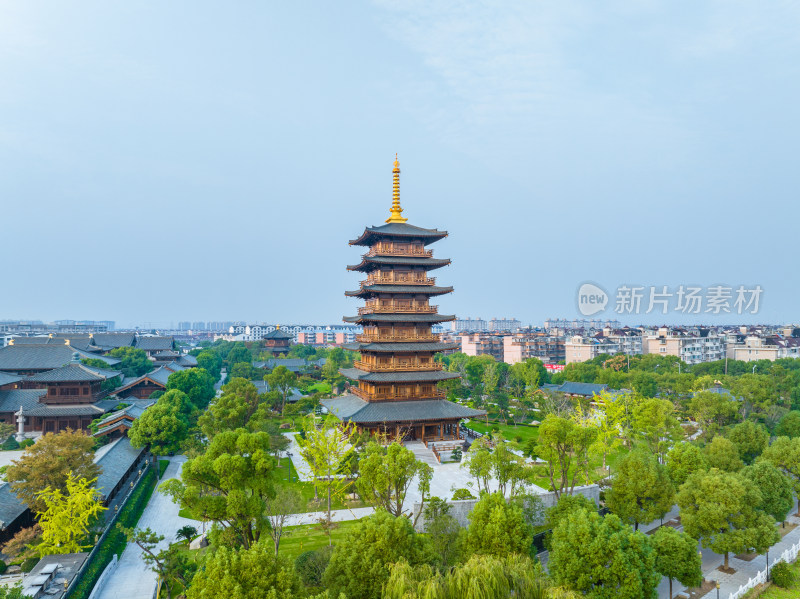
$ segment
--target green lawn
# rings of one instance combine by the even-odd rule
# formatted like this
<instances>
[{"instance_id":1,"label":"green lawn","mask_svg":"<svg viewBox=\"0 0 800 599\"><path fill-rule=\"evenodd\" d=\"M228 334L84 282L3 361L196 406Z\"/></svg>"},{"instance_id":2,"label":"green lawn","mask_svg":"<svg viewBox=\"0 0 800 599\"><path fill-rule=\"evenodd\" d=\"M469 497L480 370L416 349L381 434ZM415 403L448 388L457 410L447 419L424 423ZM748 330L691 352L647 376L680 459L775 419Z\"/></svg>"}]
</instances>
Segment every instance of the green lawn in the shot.
<instances>
[{"instance_id":1,"label":"green lawn","mask_svg":"<svg viewBox=\"0 0 800 599\"><path fill-rule=\"evenodd\" d=\"M747 599L758 597L758 599L797 599L800 595L800 560L799 560L790 565L790 567L795 576L795 580L791 587L787 589L783 589L772 584L764 591L760 593L755 590L751 591L743 597Z\"/></svg>"},{"instance_id":2,"label":"green lawn","mask_svg":"<svg viewBox=\"0 0 800 599\"><path fill-rule=\"evenodd\" d=\"M275 482L278 486L295 488L303 498L304 506L301 512L326 511L326 502L322 497L324 490L320 485L318 492L320 496L318 500L314 500L314 483L300 481L291 459L287 457L281 458L279 467L275 471ZM335 498L332 502L332 509L340 509L366 507L365 503L359 500L344 502ZM179 511L179 516L191 519L200 520L200 518L194 515L191 510L184 508Z\"/></svg>"},{"instance_id":3,"label":"green lawn","mask_svg":"<svg viewBox=\"0 0 800 599\"><path fill-rule=\"evenodd\" d=\"M304 551L316 550L328 545L328 536L315 524L290 527L286 528L280 543L279 554L292 562ZM342 539L349 530L355 526L359 521L345 521L338 524L331 534L333 544Z\"/></svg>"},{"instance_id":4,"label":"green lawn","mask_svg":"<svg viewBox=\"0 0 800 599\"><path fill-rule=\"evenodd\" d=\"M515 449L523 450L530 439L537 439L539 432L538 427L524 425L502 424L491 422L487 425L485 421L477 420L470 420L465 424L468 428L484 434L490 430L499 429L499 432L505 440L509 441Z\"/></svg>"},{"instance_id":5,"label":"green lawn","mask_svg":"<svg viewBox=\"0 0 800 599\"><path fill-rule=\"evenodd\" d=\"M327 382L322 381L309 386L306 390L311 394L316 392L325 393L331 393L331 385Z\"/></svg>"}]
</instances>

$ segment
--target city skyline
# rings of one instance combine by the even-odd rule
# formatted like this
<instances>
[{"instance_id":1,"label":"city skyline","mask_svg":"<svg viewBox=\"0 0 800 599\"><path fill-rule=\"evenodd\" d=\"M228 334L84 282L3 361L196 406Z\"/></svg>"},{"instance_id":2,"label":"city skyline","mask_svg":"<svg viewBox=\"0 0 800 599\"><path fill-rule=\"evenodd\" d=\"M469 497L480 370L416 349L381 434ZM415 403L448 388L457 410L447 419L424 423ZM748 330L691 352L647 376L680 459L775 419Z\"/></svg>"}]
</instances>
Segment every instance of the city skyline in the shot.
<instances>
[{"instance_id":1,"label":"city skyline","mask_svg":"<svg viewBox=\"0 0 800 599\"><path fill-rule=\"evenodd\" d=\"M443 304L449 313L512 315L526 323L577 315L575 291L590 280L611 291L622 285L760 285L764 290L762 311L750 318L714 316L714 322L789 322L799 319L794 304L800 285L754 247L781 247L780 224L798 217L793 148L800 124L794 116L800 82L794 57L800 13L796 7L697 6L690 3L596 6L510 4L502 13L468 2L444 11L420 2L401 6L383 2L317 7L245 5L224 13L207 4L150 3L114 8L95 2L76 7L9 2L0 9L0 52L16 59L0 62L3 79L0 192L6 200L2 271L18 278L3 304L3 318L104 317L124 323L236 318L247 320L338 322L355 307L341 292L357 280L344 268L359 256L347 243L365 224L380 225L391 202L391 161L399 151L403 205L410 224L449 230L441 250L454 260L446 274L458 293ZM90 261L89 283L104 291L88 294L72 268ZM653 323L695 321L671 316L642 319ZM51 294L29 281L45 272ZM133 277L146 280L145 289L131 286Z\"/></svg>"}]
</instances>

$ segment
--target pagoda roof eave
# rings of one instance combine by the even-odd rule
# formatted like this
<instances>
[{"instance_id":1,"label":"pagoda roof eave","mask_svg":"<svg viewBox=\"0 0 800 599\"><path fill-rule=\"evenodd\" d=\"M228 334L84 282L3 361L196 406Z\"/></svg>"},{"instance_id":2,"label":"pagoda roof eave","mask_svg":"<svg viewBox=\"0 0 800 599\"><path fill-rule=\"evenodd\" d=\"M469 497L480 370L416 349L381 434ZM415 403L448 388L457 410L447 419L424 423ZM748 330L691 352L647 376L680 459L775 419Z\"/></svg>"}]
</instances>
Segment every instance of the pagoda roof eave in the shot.
<instances>
[{"instance_id":1,"label":"pagoda roof eave","mask_svg":"<svg viewBox=\"0 0 800 599\"><path fill-rule=\"evenodd\" d=\"M381 401L369 402L350 394L346 394L335 398L322 399L321 403L335 416L343 421L349 421L357 423L372 423L409 422L447 420L457 421L461 419L486 415L485 410L477 410L443 399L425 400L393 401L389 402Z\"/></svg>"},{"instance_id":2,"label":"pagoda roof eave","mask_svg":"<svg viewBox=\"0 0 800 599\"><path fill-rule=\"evenodd\" d=\"M345 344L341 347L351 351L363 351L381 353L425 352L438 352L450 350L454 350L460 348L460 344L456 343L430 342L408 342L366 343L357 342Z\"/></svg>"},{"instance_id":3,"label":"pagoda roof eave","mask_svg":"<svg viewBox=\"0 0 800 599\"><path fill-rule=\"evenodd\" d=\"M376 322L420 323L434 323L445 322L455 320L456 315L428 314L396 313L374 313L370 314L366 314L349 317L343 317L343 321L349 323Z\"/></svg>"},{"instance_id":4,"label":"pagoda roof eave","mask_svg":"<svg viewBox=\"0 0 800 599\"><path fill-rule=\"evenodd\" d=\"M436 382L458 378L460 378L459 374L441 370L419 371L372 372L370 372L356 368L342 368L338 372L350 380L379 383L389 383L394 382L398 383L413 382Z\"/></svg>"},{"instance_id":5,"label":"pagoda roof eave","mask_svg":"<svg viewBox=\"0 0 800 599\"><path fill-rule=\"evenodd\" d=\"M431 270L443 267L450 264L452 260L446 259L440 259L425 257L406 257L400 256L396 257L384 256L369 256L363 258L359 264L346 266L348 271L356 271L367 272L383 266L410 266L414 267L419 266L423 267L427 270Z\"/></svg>"},{"instance_id":6,"label":"pagoda roof eave","mask_svg":"<svg viewBox=\"0 0 800 599\"><path fill-rule=\"evenodd\" d=\"M436 229L427 229L403 223L389 223L375 227L367 227L361 235L356 239L349 241L349 245L356 245L369 246L379 239L392 238L418 238L422 240L425 246L448 236L447 231L440 231Z\"/></svg>"},{"instance_id":7,"label":"pagoda roof eave","mask_svg":"<svg viewBox=\"0 0 800 599\"><path fill-rule=\"evenodd\" d=\"M452 286L442 287L427 285L385 285L378 284L366 286L358 290L350 291L346 291L345 295L349 297L362 297L382 293L392 293L435 296L450 293L454 290Z\"/></svg>"}]
</instances>

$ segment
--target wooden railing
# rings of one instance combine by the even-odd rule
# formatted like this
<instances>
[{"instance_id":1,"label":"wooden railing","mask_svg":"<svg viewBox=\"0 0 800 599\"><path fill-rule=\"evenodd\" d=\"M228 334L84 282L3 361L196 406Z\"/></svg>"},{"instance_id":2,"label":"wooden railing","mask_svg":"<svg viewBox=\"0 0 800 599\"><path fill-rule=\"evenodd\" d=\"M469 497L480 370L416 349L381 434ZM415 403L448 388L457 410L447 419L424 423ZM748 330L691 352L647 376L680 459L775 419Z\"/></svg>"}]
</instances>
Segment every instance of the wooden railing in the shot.
<instances>
[{"instance_id":1,"label":"wooden railing","mask_svg":"<svg viewBox=\"0 0 800 599\"><path fill-rule=\"evenodd\" d=\"M407 304L379 304L369 303L362 307L358 308L358 314L385 313L435 313L438 309L438 305L416 304L409 305Z\"/></svg>"},{"instance_id":2,"label":"wooden railing","mask_svg":"<svg viewBox=\"0 0 800 599\"><path fill-rule=\"evenodd\" d=\"M418 342L422 343L427 342L438 342L440 339L438 335L431 334L427 335L421 334L408 335L390 334L386 335L365 333L367 334L356 335L356 341L363 343L397 342Z\"/></svg>"},{"instance_id":3,"label":"wooden railing","mask_svg":"<svg viewBox=\"0 0 800 599\"><path fill-rule=\"evenodd\" d=\"M433 257L433 251L420 248L414 248L406 249L379 247L376 246L372 248L366 253L361 256L365 258L384 255L389 256L427 257Z\"/></svg>"},{"instance_id":4,"label":"wooden railing","mask_svg":"<svg viewBox=\"0 0 800 599\"><path fill-rule=\"evenodd\" d=\"M353 394L367 401L380 400L406 400L408 401L417 400L418 398L414 396L406 394L390 393L378 393L372 394L365 391L358 387L353 386L348 390ZM444 399L446 398L446 392L437 389L425 394L425 398Z\"/></svg>"},{"instance_id":5,"label":"wooden railing","mask_svg":"<svg viewBox=\"0 0 800 599\"><path fill-rule=\"evenodd\" d=\"M379 363L369 362L361 360L354 361L354 367L364 370L371 371L442 371L442 364L437 362L429 362L424 364L420 363L402 363L394 361L389 363Z\"/></svg>"},{"instance_id":6,"label":"wooden railing","mask_svg":"<svg viewBox=\"0 0 800 599\"><path fill-rule=\"evenodd\" d=\"M385 284L400 285L404 284L409 285L435 285L436 279L435 277L431 277L419 276L411 277L407 275L390 276L384 275L368 275L367 279L360 283L361 287L378 284Z\"/></svg>"}]
</instances>

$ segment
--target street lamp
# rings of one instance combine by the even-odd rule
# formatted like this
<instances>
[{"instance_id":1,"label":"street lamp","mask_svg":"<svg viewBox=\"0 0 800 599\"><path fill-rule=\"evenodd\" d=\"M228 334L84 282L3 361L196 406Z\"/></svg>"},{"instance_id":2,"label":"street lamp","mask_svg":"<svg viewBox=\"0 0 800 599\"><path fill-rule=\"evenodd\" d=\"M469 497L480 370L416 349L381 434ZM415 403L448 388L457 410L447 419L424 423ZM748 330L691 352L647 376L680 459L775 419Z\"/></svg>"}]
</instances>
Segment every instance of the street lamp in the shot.
<instances>
[{"instance_id":1,"label":"street lamp","mask_svg":"<svg viewBox=\"0 0 800 599\"><path fill-rule=\"evenodd\" d=\"M720 593L720 584L718 580L716 583L717 597L717 599L719 599Z\"/></svg>"},{"instance_id":2,"label":"street lamp","mask_svg":"<svg viewBox=\"0 0 800 599\"><path fill-rule=\"evenodd\" d=\"M766 580L769 581L769 548L767 548L766 553Z\"/></svg>"},{"instance_id":3,"label":"street lamp","mask_svg":"<svg viewBox=\"0 0 800 599\"><path fill-rule=\"evenodd\" d=\"M753 367L752 371L753 375L755 372L756 367L757 369L757 365L756 363Z\"/></svg>"}]
</instances>

